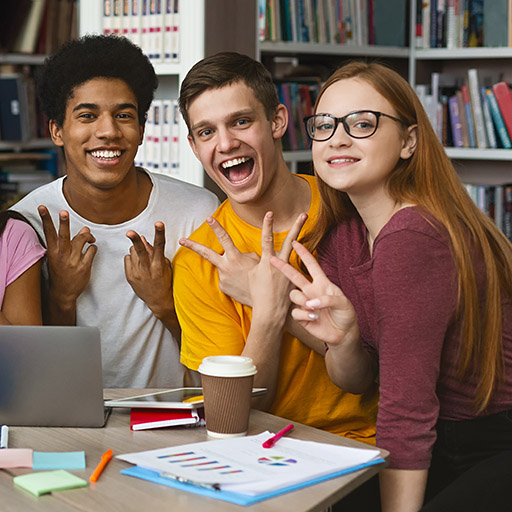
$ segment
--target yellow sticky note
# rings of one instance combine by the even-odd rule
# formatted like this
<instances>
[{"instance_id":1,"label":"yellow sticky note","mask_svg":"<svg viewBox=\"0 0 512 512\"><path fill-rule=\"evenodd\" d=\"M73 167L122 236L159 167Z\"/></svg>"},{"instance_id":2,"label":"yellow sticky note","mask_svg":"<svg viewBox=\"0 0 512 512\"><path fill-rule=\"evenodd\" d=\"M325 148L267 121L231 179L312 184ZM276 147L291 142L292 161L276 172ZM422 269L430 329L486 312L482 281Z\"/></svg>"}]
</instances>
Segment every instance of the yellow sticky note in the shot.
<instances>
[{"instance_id":1,"label":"yellow sticky note","mask_svg":"<svg viewBox=\"0 0 512 512\"><path fill-rule=\"evenodd\" d=\"M53 471L47 471L27 474L18 476L13 479L15 485L37 496L54 491L58 491L87 486L87 482L65 470L57 470Z\"/></svg>"}]
</instances>

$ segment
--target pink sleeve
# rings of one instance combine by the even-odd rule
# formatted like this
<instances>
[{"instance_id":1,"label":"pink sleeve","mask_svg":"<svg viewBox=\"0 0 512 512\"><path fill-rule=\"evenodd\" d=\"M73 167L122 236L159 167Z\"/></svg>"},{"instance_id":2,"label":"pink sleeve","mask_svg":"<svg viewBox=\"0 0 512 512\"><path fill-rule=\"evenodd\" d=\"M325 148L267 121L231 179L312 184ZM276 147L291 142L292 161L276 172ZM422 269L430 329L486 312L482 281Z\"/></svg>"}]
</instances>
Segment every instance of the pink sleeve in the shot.
<instances>
[{"instance_id":1,"label":"pink sleeve","mask_svg":"<svg viewBox=\"0 0 512 512\"><path fill-rule=\"evenodd\" d=\"M40 243L34 230L25 222L14 219L9 219L3 232L0 238L0 304L2 303L6 288L44 255L46 251Z\"/></svg>"},{"instance_id":2,"label":"pink sleeve","mask_svg":"<svg viewBox=\"0 0 512 512\"><path fill-rule=\"evenodd\" d=\"M380 375L380 398L377 425L377 445L391 452L390 468L401 469L425 469L429 467L432 447L436 439L435 427L439 414L439 402L436 391L439 376L443 343L454 319L457 300L457 282L453 259L448 246L424 234L403 229L381 239L375 253L373 272Z\"/></svg>"}]
</instances>

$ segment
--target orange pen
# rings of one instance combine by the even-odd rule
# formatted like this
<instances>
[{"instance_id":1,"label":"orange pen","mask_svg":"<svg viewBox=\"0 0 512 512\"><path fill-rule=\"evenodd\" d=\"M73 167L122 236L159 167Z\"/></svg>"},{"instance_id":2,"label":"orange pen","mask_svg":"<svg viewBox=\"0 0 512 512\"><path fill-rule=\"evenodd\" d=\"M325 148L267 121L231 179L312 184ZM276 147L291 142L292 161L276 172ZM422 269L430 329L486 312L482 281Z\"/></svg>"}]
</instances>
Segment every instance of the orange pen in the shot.
<instances>
[{"instance_id":1,"label":"orange pen","mask_svg":"<svg viewBox=\"0 0 512 512\"><path fill-rule=\"evenodd\" d=\"M103 470L107 464L111 459L113 455L113 453L112 449L109 449L102 455L101 460L95 469L90 478L90 482L96 482L98 479Z\"/></svg>"}]
</instances>

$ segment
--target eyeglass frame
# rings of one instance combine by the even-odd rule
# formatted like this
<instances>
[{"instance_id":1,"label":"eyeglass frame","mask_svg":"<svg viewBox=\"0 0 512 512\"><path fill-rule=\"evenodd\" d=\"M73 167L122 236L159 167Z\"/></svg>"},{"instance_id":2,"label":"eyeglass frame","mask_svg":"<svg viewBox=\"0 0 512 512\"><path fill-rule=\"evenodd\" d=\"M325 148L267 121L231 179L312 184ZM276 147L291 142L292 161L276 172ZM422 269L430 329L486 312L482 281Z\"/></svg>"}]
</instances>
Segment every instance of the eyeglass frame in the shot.
<instances>
[{"instance_id":1,"label":"eyeglass frame","mask_svg":"<svg viewBox=\"0 0 512 512\"><path fill-rule=\"evenodd\" d=\"M404 124L402 120L388 114L382 112L370 110L359 110L357 111L351 112L341 117L337 117L330 114L314 114L303 118L308 138L312 141L321 142L325 142L332 138L336 131L339 124L342 123L347 134L351 137L357 139L363 139L368 138L375 134L379 125L379 121L381 116L387 117L402 124ZM355 114L365 113L368 112L376 116L376 122L374 131L371 134L362 136L355 136L351 134L345 120L348 117ZM309 134L308 123L309 119L312 119L318 116L323 116L331 118L335 121L335 125L331 134L328 138L320 140L314 138Z\"/></svg>"}]
</instances>

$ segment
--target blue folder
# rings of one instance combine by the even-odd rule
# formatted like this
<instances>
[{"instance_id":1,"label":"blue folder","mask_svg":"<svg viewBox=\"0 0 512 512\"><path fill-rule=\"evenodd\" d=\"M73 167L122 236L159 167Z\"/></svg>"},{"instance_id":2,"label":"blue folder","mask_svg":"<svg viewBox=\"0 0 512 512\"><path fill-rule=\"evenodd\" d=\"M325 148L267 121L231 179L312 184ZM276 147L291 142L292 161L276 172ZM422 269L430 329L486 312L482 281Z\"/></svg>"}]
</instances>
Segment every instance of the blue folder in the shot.
<instances>
[{"instance_id":1,"label":"blue folder","mask_svg":"<svg viewBox=\"0 0 512 512\"><path fill-rule=\"evenodd\" d=\"M170 487L237 504L238 505L246 506L299 489L334 478L371 466L384 463L385 459L379 458L366 463L362 464L296 484L255 496L228 491L210 489L192 484L181 482L162 476L157 472L135 466L121 470L121 474L135 477L161 484Z\"/></svg>"}]
</instances>

